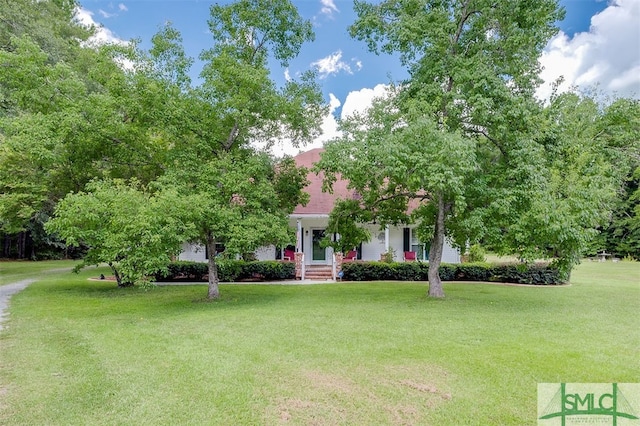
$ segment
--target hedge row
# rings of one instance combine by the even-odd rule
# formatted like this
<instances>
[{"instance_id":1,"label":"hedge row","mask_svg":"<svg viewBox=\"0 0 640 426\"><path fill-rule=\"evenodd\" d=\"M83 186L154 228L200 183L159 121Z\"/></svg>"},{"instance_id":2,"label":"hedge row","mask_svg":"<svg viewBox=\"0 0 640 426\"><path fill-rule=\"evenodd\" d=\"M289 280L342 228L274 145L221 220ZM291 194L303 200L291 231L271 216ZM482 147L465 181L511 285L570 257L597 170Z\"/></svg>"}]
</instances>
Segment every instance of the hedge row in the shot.
<instances>
[{"instance_id":1,"label":"hedge row","mask_svg":"<svg viewBox=\"0 0 640 426\"><path fill-rule=\"evenodd\" d=\"M558 270L546 264L507 264L466 263L462 264L442 264L439 271L440 278L444 281L484 281L523 284L550 285L563 284ZM387 263L381 262L352 262L343 264L343 281L375 281L379 280L410 281L428 281L428 263L418 262ZM246 280L270 280L295 279L295 266L294 262L264 261L221 260L217 262L219 281L230 282ZM176 281L208 281L208 264L198 262L178 261L169 264L167 273L158 273L154 279L161 282Z\"/></svg>"},{"instance_id":2,"label":"hedge row","mask_svg":"<svg viewBox=\"0 0 640 426\"><path fill-rule=\"evenodd\" d=\"M263 280L268 281L272 280L291 279L295 278L295 264L292 262L270 261L253 261L249 262L241 260L222 260L217 262L219 280L223 282L231 282L245 280ZM208 264L200 262L178 261L169 264L166 273L157 273L154 280L161 282L188 281L208 281Z\"/></svg>"},{"instance_id":3,"label":"hedge row","mask_svg":"<svg viewBox=\"0 0 640 426\"><path fill-rule=\"evenodd\" d=\"M559 271L546 264L499 264L477 263L465 263L463 264L441 264L439 271L440 278L444 281L484 281L526 284L547 285L562 284ZM428 281L428 263L418 262L389 263L377 262L355 262L343 264L343 281L364 281L387 280L412 281Z\"/></svg>"}]
</instances>

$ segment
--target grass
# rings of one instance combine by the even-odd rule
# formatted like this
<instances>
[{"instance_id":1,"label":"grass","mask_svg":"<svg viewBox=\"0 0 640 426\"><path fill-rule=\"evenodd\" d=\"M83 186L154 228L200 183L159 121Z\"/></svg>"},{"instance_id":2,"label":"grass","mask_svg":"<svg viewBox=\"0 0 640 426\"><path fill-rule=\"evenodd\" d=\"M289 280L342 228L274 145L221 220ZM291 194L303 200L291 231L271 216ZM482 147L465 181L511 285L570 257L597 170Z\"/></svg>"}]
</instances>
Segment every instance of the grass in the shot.
<instances>
[{"instance_id":1,"label":"grass","mask_svg":"<svg viewBox=\"0 0 640 426\"><path fill-rule=\"evenodd\" d=\"M72 268L80 262L77 260L53 260L51 261L41 261L37 262L25 261L0 261L0 285L3 285L15 282L27 278L35 276L45 271L67 269Z\"/></svg>"},{"instance_id":2,"label":"grass","mask_svg":"<svg viewBox=\"0 0 640 426\"><path fill-rule=\"evenodd\" d=\"M575 270L571 287L522 287L485 284L445 283L446 300L428 300L424 283L351 283L305 286L221 285L222 301L204 303L205 286L164 286L147 292L137 289L117 289L113 283L86 281L104 270L95 269L77 274L57 274L36 283L12 298L10 319L0 337L0 425L135 424L141 425L206 424L234 425L325 424L514 424L536 424L536 385L543 382L639 382L640 263L585 262Z\"/></svg>"}]
</instances>

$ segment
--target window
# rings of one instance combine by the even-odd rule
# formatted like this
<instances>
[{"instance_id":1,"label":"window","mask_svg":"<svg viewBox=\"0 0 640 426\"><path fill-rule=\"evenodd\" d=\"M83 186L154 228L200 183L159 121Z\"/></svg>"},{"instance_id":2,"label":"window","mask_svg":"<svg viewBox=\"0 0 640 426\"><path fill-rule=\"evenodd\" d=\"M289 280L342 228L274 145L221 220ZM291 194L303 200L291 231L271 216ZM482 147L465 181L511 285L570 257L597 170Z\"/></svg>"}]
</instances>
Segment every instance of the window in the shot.
<instances>
[{"instance_id":1,"label":"window","mask_svg":"<svg viewBox=\"0 0 640 426\"><path fill-rule=\"evenodd\" d=\"M410 251L416 253L416 260L428 261L429 251L429 244L424 243L419 240L416 230L411 228L407 227L403 229L403 251Z\"/></svg>"},{"instance_id":2,"label":"window","mask_svg":"<svg viewBox=\"0 0 640 426\"><path fill-rule=\"evenodd\" d=\"M416 252L416 259L423 260L424 258L423 248L423 244L419 241L416 234L412 228L411 237L410 251Z\"/></svg>"}]
</instances>

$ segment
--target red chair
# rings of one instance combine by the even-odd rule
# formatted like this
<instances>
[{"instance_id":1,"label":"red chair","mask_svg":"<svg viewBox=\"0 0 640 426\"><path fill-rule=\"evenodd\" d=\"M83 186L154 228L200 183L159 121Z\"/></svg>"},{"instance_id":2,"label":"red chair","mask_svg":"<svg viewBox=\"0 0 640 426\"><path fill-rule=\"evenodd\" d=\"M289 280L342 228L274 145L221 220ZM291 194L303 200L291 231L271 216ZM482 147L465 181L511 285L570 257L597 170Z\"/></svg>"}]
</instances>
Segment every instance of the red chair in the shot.
<instances>
[{"instance_id":1,"label":"red chair","mask_svg":"<svg viewBox=\"0 0 640 426\"><path fill-rule=\"evenodd\" d=\"M343 261L349 262L351 261L355 261L357 257L357 251L355 250L351 250L343 257Z\"/></svg>"},{"instance_id":2,"label":"red chair","mask_svg":"<svg viewBox=\"0 0 640 426\"><path fill-rule=\"evenodd\" d=\"M295 251L290 249L285 249L284 252L283 256L283 260L290 261L294 261L295 259Z\"/></svg>"},{"instance_id":3,"label":"red chair","mask_svg":"<svg viewBox=\"0 0 640 426\"><path fill-rule=\"evenodd\" d=\"M405 251L404 254L404 260L405 262L410 261L416 261L416 252L410 251Z\"/></svg>"}]
</instances>

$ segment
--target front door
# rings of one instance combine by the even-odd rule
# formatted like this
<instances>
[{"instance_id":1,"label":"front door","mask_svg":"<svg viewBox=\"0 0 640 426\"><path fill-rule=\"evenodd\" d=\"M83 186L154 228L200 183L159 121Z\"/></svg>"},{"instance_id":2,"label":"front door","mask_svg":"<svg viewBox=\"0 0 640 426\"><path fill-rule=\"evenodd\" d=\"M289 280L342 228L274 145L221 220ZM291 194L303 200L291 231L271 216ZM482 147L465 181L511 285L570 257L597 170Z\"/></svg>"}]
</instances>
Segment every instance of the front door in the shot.
<instances>
[{"instance_id":1,"label":"front door","mask_svg":"<svg viewBox=\"0 0 640 426\"><path fill-rule=\"evenodd\" d=\"M325 229L312 229L312 262L322 263L326 262L326 248L321 247L321 242L325 236Z\"/></svg>"}]
</instances>

